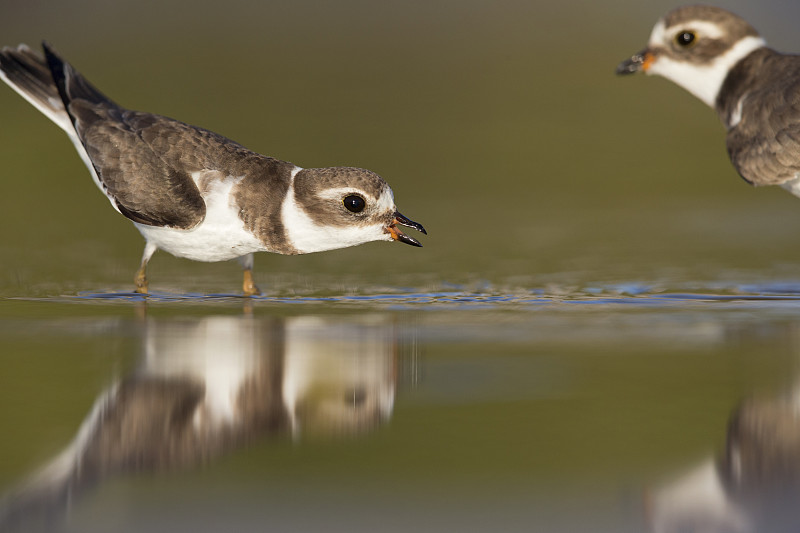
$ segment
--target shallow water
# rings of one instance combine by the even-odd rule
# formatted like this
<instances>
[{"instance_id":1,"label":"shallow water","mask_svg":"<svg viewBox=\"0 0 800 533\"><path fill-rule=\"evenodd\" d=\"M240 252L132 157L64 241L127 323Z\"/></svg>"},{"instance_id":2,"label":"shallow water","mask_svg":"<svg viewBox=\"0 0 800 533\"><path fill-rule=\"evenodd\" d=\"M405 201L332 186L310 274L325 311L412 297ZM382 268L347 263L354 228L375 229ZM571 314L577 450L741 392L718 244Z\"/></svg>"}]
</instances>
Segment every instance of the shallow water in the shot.
<instances>
[{"instance_id":1,"label":"shallow water","mask_svg":"<svg viewBox=\"0 0 800 533\"><path fill-rule=\"evenodd\" d=\"M764 520L757 495L780 489L783 472L766 467L744 498L731 486L701 498L697 486L713 486L712 461L725 461L726 429L742 406L755 405L757 421L770 420L785 395L797 395L800 286L790 283L683 287L681 292L660 292L642 283L553 293L545 289L425 292L397 289L389 294L289 298L157 293L147 298L125 293L83 293L57 298L13 298L0 301L1 427L14 438L3 440L0 479L4 490L3 529L85 531L249 530L312 531L488 531L643 531L682 521ZM797 421L789 414L779 427L797 433Z\"/></svg>"}]
</instances>

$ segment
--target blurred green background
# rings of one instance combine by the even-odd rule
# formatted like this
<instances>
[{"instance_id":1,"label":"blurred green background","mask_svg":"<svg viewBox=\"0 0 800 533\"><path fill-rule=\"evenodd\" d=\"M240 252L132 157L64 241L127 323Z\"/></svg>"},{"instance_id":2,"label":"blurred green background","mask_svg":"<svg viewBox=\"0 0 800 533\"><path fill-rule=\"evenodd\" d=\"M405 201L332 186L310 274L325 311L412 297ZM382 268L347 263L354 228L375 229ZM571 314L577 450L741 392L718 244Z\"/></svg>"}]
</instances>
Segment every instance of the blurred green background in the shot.
<instances>
[{"instance_id":1,"label":"blurred green background","mask_svg":"<svg viewBox=\"0 0 800 533\"><path fill-rule=\"evenodd\" d=\"M613 67L643 46L656 19L677 4L670 2L509 1L287 2L37 1L2 0L0 30L4 44L49 42L104 92L126 107L159 113L214 130L254 150L307 167L349 165L374 169L391 183L400 211L430 229L422 250L382 243L304 257L257 256L256 279L268 293L357 289L365 282L426 288L481 280L527 286L646 280L670 284L684 280L794 278L800 270L800 250L794 246L800 231L800 202L777 188L754 190L737 177L725 154L724 132L713 111L665 80L643 77L617 78ZM3 163L0 202L0 295L49 295L88 290L129 290L144 240L126 219L111 210L63 133L11 90L0 89L0 159ZM240 286L237 264L199 265L161 253L150 264L152 290L236 292ZM746 17L779 49L797 49L792 23L800 8L788 1L750 2L718 2Z\"/></svg>"}]
</instances>

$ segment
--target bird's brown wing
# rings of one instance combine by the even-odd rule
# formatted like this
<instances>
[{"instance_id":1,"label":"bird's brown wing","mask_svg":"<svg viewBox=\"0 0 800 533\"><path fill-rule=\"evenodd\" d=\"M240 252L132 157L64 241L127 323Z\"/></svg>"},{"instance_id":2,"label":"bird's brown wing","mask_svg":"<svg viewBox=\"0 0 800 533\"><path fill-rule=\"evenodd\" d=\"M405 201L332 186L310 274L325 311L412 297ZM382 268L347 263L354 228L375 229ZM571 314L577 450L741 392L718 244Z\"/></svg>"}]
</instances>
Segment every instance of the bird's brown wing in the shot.
<instances>
[{"instance_id":1,"label":"bird's brown wing","mask_svg":"<svg viewBox=\"0 0 800 533\"><path fill-rule=\"evenodd\" d=\"M95 172L98 183L120 212L130 219L141 224L188 229L197 225L205 216L205 203L190 174L194 168L180 166L174 154L184 150L190 152L199 144L212 139L219 145L221 136L161 116L125 110L106 97L90 84L83 76L45 45L46 60L65 108L70 117L79 141Z\"/></svg>"},{"instance_id":2,"label":"bird's brown wing","mask_svg":"<svg viewBox=\"0 0 800 533\"><path fill-rule=\"evenodd\" d=\"M743 178L753 185L778 185L797 177L800 170L800 88L794 85L779 89L752 93L741 102L741 121L729 131L727 138L727 147L732 163Z\"/></svg>"}]
</instances>

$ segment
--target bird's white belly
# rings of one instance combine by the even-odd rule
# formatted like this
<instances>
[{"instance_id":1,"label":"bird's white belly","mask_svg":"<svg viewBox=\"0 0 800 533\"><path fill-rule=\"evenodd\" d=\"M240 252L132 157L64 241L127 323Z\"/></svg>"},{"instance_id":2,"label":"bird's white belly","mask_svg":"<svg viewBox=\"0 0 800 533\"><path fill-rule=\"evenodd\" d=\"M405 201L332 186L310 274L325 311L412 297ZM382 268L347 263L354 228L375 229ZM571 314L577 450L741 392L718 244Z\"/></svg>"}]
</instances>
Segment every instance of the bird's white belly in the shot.
<instances>
[{"instance_id":1,"label":"bird's white belly","mask_svg":"<svg viewBox=\"0 0 800 533\"><path fill-rule=\"evenodd\" d=\"M260 251L266 251L265 245L245 229L243 220L238 216L238 207L232 203L230 193L232 188L240 179L229 178L215 183L203 195L206 205L206 216L200 224L189 230L135 224L148 243L175 256L193 260L211 262L229 260Z\"/></svg>"}]
</instances>

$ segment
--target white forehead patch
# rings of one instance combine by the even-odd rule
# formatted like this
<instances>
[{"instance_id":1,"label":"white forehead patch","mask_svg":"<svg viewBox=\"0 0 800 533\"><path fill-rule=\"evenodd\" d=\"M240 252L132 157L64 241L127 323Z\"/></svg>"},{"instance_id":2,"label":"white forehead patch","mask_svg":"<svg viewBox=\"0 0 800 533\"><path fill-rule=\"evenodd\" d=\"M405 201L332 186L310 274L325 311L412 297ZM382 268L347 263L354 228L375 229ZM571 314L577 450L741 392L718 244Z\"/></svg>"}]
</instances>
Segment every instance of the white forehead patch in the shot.
<instances>
[{"instance_id":1,"label":"white forehead patch","mask_svg":"<svg viewBox=\"0 0 800 533\"><path fill-rule=\"evenodd\" d=\"M394 212L396 209L392 190L387 187L378 199L377 208L378 212L390 211Z\"/></svg>"},{"instance_id":2,"label":"white forehead patch","mask_svg":"<svg viewBox=\"0 0 800 533\"><path fill-rule=\"evenodd\" d=\"M659 20L654 27L651 33L649 41L649 46L660 45L666 42L665 40L666 30L664 22L661 20Z\"/></svg>"}]
</instances>

